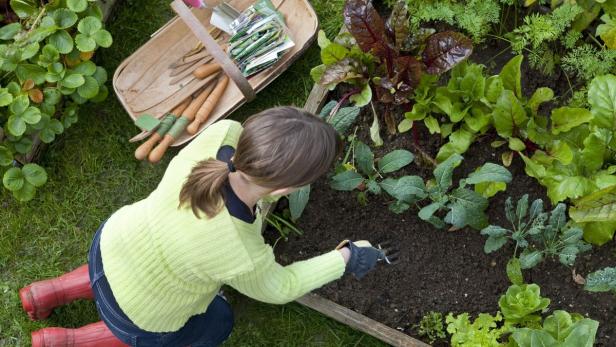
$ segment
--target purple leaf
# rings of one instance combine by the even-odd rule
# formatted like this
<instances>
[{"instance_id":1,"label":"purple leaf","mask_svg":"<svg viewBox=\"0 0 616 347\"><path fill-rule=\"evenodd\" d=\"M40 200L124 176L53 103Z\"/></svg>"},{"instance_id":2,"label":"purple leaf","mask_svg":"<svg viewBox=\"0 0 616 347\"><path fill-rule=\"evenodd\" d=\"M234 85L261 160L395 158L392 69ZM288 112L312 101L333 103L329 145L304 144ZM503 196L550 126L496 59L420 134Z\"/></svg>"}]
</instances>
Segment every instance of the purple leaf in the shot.
<instances>
[{"instance_id":1,"label":"purple leaf","mask_svg":"<svg viewBox=\"0 0 616 347\"><path fill-rule=\"evenodd\" d=\"M471 55L473 47L470 39L460 33L451 31L437 33L432 35L428 38L427 43L422 55L423 61L427 68L427 72L431 74L440 74L446 72Z\"/></svg>"},{"instance_id":2,"label":"purple leaf","mask_svg":"<svg viewBox=\"0 0 616 347\"><path fill-rule=\"evenodd\" d=\"M346 58L338 62L327 66L320 79L318 84L324 85L328 85L334 83L336 84L342 82L352 79L362 77L362 75L356 71L356 62L355 62L348 58Z\"/></svg>"},{"instance_id":3,"label":"purple leaf","mask_svg":"<svg viewBox=\"0 0 616 347\"><path fill-rule=\"evenodd\" d=\"M405 43L408 39L410 35L409 19L407 15L408 11L408 6L406 1L397 1L394 6L391 14L387 21L386 26L389 35L394 38L395 46L397 50L403 50Z\"/></svg>"},{"instance_id":4,"label":"purple leaf","mask_svg":"<svg viewBox=\"0 0 616 347\"><path fill-rule=\"evenodd\" d=\"M387 43L384 24L382 18L374 8L369 0L347 0L344 9L344 22L349 31L355 38L359 46L365 53L375 49L376 53L383 50L381 46Z\"/></svg>"}]
</instances>

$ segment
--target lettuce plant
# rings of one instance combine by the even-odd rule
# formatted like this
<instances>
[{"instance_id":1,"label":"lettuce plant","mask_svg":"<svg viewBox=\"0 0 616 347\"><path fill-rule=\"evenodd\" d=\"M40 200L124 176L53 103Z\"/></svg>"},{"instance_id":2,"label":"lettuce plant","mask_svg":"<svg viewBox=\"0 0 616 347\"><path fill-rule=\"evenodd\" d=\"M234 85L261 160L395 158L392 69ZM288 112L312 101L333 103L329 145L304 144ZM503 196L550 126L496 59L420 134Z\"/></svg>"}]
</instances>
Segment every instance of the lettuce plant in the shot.
<instances>
[{"instance_id":1,"label":"lettuce plant","mask_svg":"<svg viewBox=\"0 0 616 347\"><path fill-rule=\"evenodd\" d=\"M550 299L541 297L539 285L533 284L521 284L523 285L512 284L508 289L506 293L500 297L498 304L501 311L507 322L514 323L523 323L527 325L540 320L540 314L543 313L550 303Z\"/></svg>"},{"instance_id":2,"label":"lettuce plant","mask_svg":"<svg viewBox=\"0 0 616 347\"><path fill-rule=\"evenodd\" d=\"M493 316L482 312L472 323L467 312L454 316L451 312L447 317L447 330L451 335L451 345L460 347L497 346L535 347L536 346L591 347L594 343L598 327L598 322L578 314L557 310L543 320L541 315L547 310L550 300L540 296L540 287L535 284L512 284L498 302L500 310Z\"/></svg>"},{"instance_id":3,"label":"lettuce plant","mask_svg":"<svg viewBox=\"0 0 616 347\"><path fill-rule=\"evenodd\" d=\"M513 258L519 257L520 268L525 269L534 267L545 258L557 256L563 265L572 266L578 254L590 250L591 246L582 240L583 232L581 228L573 226L567 224L564 204L558 204L549 214L543 211L543 203L542 199L537 199L529 206L528 195L524 194L514 207L511 197L506 200L505 209L505 215L511 226L510 230L493 224L481 230L481 234L488 236L484 248L485 253L491 253L501 248L510 240L515 242Z\"/></svg>"},{"instance_id":4,"label":"lettuce plant","mask_svg":"<svg viewBox=\"0 0 616 347\"><path fill-rule=\"evenodd\" d=\"M519 328L514 330L510 338L520 347L550 346L593 347L595 338L598 327L597 321L586 318L578 314L570 314L566 311L558 310L551 315L545 318L541 328Z\"/></svg>"},{"instance_id":5,"label":"lettuce plant","mask_svg":"<svg viewBox=\"0 0 616 347\"><path fill-rule=\"evenodd\" d=\"M0 69L3 73L0 85L0 167L10 167L17 156L29 154L35 141L50 143L67 128L76 122L78 106L88 101L102 101L109 94L106 86L107 72L90 60L98 47L109 47L112 43L112 36L103 28L101 11L96 3L83 0L71 0L64 2L50 2L45 4L25 1L11 1L11 7L20 20L0 27ZM22 168L13 167L3 171L3 184L19 201L28 201L35 196L36 189L46 182L47 176L43 167L29 163Z\"/></svg>"},{"instance_id":6,"label":"lettuce plant","mask_svg":"<svg viewBox=\"0 0 616 347\"><path fill-rule=\"evenodd\" d=\"M346 0L344 10L344 21L350 35L345 34L332 42L320 35L321 56L323 63L312 70L311 75L315 81L331 89L341 82L346 82L356 87L352 100L358 107L368 104L374 95L378 101L387 104L406 104L412 99L413 93L423 73L440 74L452 68L472 53L472 42L461 33L453 32L435 33L427 36L424 31L410 33L407 4L403 1L399 1L395 4L390 18L386 21L376 11L369 0Z\"/></svg>"}]
</instances>

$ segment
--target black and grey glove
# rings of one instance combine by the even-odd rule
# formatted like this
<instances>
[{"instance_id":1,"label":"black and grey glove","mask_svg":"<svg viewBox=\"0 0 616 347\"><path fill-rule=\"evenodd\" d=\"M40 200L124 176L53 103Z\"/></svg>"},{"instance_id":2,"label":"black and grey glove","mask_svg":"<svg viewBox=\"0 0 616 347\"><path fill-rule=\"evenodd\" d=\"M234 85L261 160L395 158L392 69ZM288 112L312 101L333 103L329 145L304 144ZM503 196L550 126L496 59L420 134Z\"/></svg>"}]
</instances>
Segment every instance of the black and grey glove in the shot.
<instances>
[{"instance_id":1,"label":"black and grey glove","mask_svg":"<svg viewBox=\"0 0 616 347\"><path fill-rule=\"evenodd\" d=\"M336 249L340 249L346 247L350 250L350 257L348 262L346 265L345 274L352 274L359 280L375 267L378 261L386 259L385 254L383 251L372 246L369 242L364 240L352 242L348 240L341 242Z\"/></svg>"}]
</instances>

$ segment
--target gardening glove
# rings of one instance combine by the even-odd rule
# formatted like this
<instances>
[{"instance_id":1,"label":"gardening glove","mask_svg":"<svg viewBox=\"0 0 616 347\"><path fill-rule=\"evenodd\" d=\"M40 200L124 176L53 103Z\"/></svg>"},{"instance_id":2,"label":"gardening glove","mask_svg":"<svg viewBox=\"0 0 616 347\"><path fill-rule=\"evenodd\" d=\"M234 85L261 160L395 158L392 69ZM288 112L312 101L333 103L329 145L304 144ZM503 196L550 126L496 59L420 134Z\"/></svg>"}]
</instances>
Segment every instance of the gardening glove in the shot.
<instances>
[{"instance_id":1,"label":"gardening glove","mask_svg":"<svg viewBox=\"0 0 616 347\"><path fill-rule=\"evenodd\" d=\"M358 279L363 278L368 272L374 268L379 260L384 260L385 256L384 252L372 246L369 242L364 240L352 242L349 240L344 240L336 247L336 251L346 247L350 250L350 257L348 262L346 265L345 274L353 274Z\"/></svg>"}]
</instances>

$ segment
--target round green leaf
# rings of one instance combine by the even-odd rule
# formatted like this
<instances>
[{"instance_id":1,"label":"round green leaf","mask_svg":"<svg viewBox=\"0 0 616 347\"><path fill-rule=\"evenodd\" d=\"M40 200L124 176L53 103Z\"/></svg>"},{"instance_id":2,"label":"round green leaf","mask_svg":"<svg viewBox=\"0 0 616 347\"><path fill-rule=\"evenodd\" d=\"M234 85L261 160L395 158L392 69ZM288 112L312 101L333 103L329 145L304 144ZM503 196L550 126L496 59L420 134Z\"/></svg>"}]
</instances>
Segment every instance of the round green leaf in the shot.
<instances>
[{"instance_id":1,"label":"round green leaf","mask_svg":"<svg viewBox=\"0 0 616 347\"><path fill-rule=\"evenodd\" d=\"M34 0L10 0L10 5L12 10L22 19L27 17L32 16L38 12L38 2Z\"/></svg>"},{"instance_id":2,"label":"round green leaf","mask_svg":"<svg viewBox=\"0 0 616 347\"><path fill-rule=\"evenodd\" d=\"M8 148L4 146L0 146L0 166L6 166L10 165L13 161L13 154Z\"/></svg>"},{"instance_id":3,"label":"round green leaf","mask_svg":"<svg viewBox=\"0 0 616 347\"><path fill-rule=\"evenodd\" d=\"M52 118L49 123L48 128L56 134L62 134L64 130L64 127L61 122L58 119Z\"/></svg>"},{"instance_id":4,"label":"round green leaf","mask_svg":"<svg viewBox=\"0 0 616 347\"><path fill-rule=\"evenodd\" d=\"M57 48L58 52L63 53L61 54L66 54L70 53L73 49L73 40L66 30L60 30L53 34L49 37L48 42Z\"/></svg>"},{"instance_id":5,"label":"round green leaf","mask_svg":"<svg viewBox=\"0 0 616 347\"><path fill-rule=\"evenodd\" d=\"M13 95L9 92L7 88L0 88L0 107L2 107L10 105L13 101Z\"/></svg>"},{"instance_id":6,"label":"round green leaf","mask_svg":"<svg viewBox=\"0 0 616 347\"><path fill-rule=\"evenodd\" d=\"M3 183L6 188L11 191L16 191L22 188L25 182L25 178L21 170L21 169L13 167L6 171L3 177Z\"/></svg>"},{"instance_id":7,"label":"round green leaf","mask_svg":"<svg viewBox=\"0 0 616 347\"><path fill-rule=\"evenodd\" d=\"M21 54L20 60L23 61L27 60L33 57L39 52L40 46L38 42L34 42L32 43L27 45L22 49Z\"/></svg>"},{"instance_id":8,"label":"round green leaf","mask_svg":"<svg viewBox=\"0 0 616 347\"><path fill-rule=\"evenodd\" d=\"M113 41L111 34L107 31L103 29L98 31L92 35L92 37L99 46L106 48L110 47L112 45Z\"/></svg>"},{"instance_id":9,"label":"round green leaf","mask_svg":"<svg viewBox=\"0 0 616 347\"><path fill-rule=\"evenodd\" d=\"M39 133L39 137L43 143L48 143L46 144L53 142L55 139L56 134L51 130L47 128L42 130Z\"/></svg>"},{"instance_id":10,"label":"round green leaf","mask_svg":"<svg viewBox=\"0 0 616 347\"><path fill-rule=\"evenodd\" d=\"M57 49L54 45L48 44L44 46L38 59L39 61L39 65L47 67L50 63L51 64L58 62L59 58L59 53Z\"/></svg>"},{"instance_id":11,"label":"round green leaf","mask_svg":"<svg viewBox=\"0 0 616 347\"><path fill-rule=\"evenodd\" d=\"M19 64L16 70L16 74L21 83L31 78L37 85L45 82L46 75L47 71L42 67L38 65L32 64Z\"/></svg>"},{"instance_id":12,"label":"round green leaf","mask_svg":"<svg viewBox=\"0 0 616 347\"><path fill-rule=\"evenodd\" d=\"M78 25L78 31L83 34L88 35L92 35L98 31L102 28L102 24L101 20L95 17L91 16L88 16L82 19L81 19Z\"/></svg>"},{"instance_id":13,"label":"round green leaf","mask_svg":"<svg viewBox=\"0 0 616 347\"><path fill-rule=\"evenodd\" d=\"M23 176L25 177L26 181L36 187L39 187L43 185L47 182L47 174L44 168L36 164L30 163L25 165L22 169Z\"/></svg>"},{"instance_id":14,"label":"round green leaf","mask_svg":"<svg viewBox=\"0 0 616 347\"><path fill-rule=\"evenodd\" d=\"M77 14L69 9L62 8L54 11L52 15L55 21L56 25L63 29L66 29L73 26L77 22L78 18Z\"/></svg>"},{"instance_id":15,"label":"round green leaf","mask_svg":"<svg viewBox=\"0 0 616 347\"><path fill-rule=\"evenodd\" d=\"M99 93L93 98L90 99L90 101L97 103L104 101L107 97L109 93L108 89L105 85L101 85L99 89Z\"/></svg>"},{"instance_id":16,"label":"round green leaf","mask_svg":"<svg viewBox=\"0 0 616 347\"><path fill-rule=\"evenodd\" d=\"M102 67L98 66L97 65L95 73L91 76L94 77L96 79L99 85L100 86L101 86L107 81L108 77L107 71Z\"/></svg>"},{"instance_id":17,"label":"round green leaf","mask_svg":"<svg viewBox=\"0 0 616 347\"><path fill-rule=\"evenodd\" d=\"M13 115L8 118L7 125L8 130L12 135L17 136L22 136L26 129L26 123L20 117Z\"/></svg>"},{"instance_id":18,"label":"round green leaf","mask_svg":"<svg viewBox=\"0 0 616 347\"><path fill-rule=\"evenodd\" d=\"M22 30L22 25L18 22L14 23L13 23L6 25L5 25L1 28L0 29L0 39L3 40L9 40L13 39L14 36Z\"/></svg>"},{"instance_id":19,"label":"round green leaf","mask_svg":"<svg viewBox=\"0 0 616 347\"><path fill-rule=\"evenodd\" d=\"M88 52L92 51L96 49L96 42L90 37L86 35L82 34L77 34L75 38L75 43L79 51L84 52Z\"/></svg>"},{"instance_id":20,"label":"round green leaf","mask_svg":"<svg viewBox=\"0 0 616 347\"><path fill-rule=\"evenodd\" d=\"M34 197L36 192L36 188L31 184L27 183L29 182L24 182L24 184L20 190L14 191L13 192L14 197L21 202L26 202L32 200Z\"/></svg>"},{"instance_id":21,"label":"round green leaf","mask_svg":"<svg viewBox=\"0 0 616 347\"><path fill-rule=\"evenodd\" d=\"M62 81L62 86L66 88L72 88L70 89L76 88L84 84L86 82L85 81L84 77L80 74L70 74L65 77Z\"/></svg>"},{"instance_id":22,"label":"round green leaf","mask_svg":"<svg viewBox=\"0 0 616 347\"><path fill-rule=\"evenodd\" d=\"M88 102L88 99L84 98L85 97L80 96L78 92L74 92L74 93L70 95L72 100L77 104L82 105Z\"/></svg>"},{"instance_id":23,"label":"round green leaf","mask_svg":"<svg viewBox=\"0 0 616 347\"><path fill-rule=\"evenodd\" d=\"M99 87L97 81L93 77L89 76L85 76L85 83L77 89L79 95L85 99L89 99L95 97L99 92Z\"/></svg>"},{"instance_id":24,"label":"round green leaf","mask_svg":"<svg viewBox=\"0 0 616 347\"><path fill-rule=\"evenodd\" d=\"M25 122L29 124L34 124L38 123L41 119L41 114L40 109L34 106L29 106L21 115L20 113L20 118Z\"/></svg>"},{"instance_id":25,"label":"round green leaf","mask_svg":"<svg viewBox=\"0 0 616 347\"><path fill-rule=\"evenodd\" d=\"M71 10L78 13L86 10L88 6L88 4L87 0L67 0L66 3L67 3L67 7Z\"/></svg>"},{"instance_id":26,"label":"round green leaf","mask_svg":"<svg viewBox=\"0 0 616 347\"><path fill-rule=\"evenodd\" d=\"M83 17L90 16L97 18L102 21L103 19L103 15L101 7L97 5L91 5L93 6L89 6L87 10L83 13L81 14Z\"/></svg>"},{"instance_id":27,"label":"round green leaf","mask_svg":"<svg viewBox=\"0 0 616 347\"><path fill-rule=\"evenodd\" d=\"M14 143L15 150L19 153L24 154L26 154L30 152L32 148L33 143L31 139L28 137L22 137L18 142Z\"/></svg>"},{"instance_id":28,"label":"round green leaf","mask_svg":"<svg viewBox=\"0 0 616 347\"><path fill-rule=\"evenodd\" d=\"M6 87L9 92L10 93L15 97L19 95L21 92L21 88L17 82L13 81L12 81L8 83L7 87Z\"/></svg>"},{"instance_id":29,"label":"round green leaf","mask_svg":"<svg viewBox=\"0 0 616 347\"><path fill-rule=\"evenodd\" d=\"M57 88L49 87L48 87L43 90L44 98L44 103L47 104L51 105L55 105L59 103L62 97L62 95L58 90Z\"/></svg>"},{"instance_id":30,"label":"round green leaf","mask_svg":"<svg viewBox=\"0 0 616 347\"><path fill-rule=\"evenodd\" d=\"M14 114L20 114L24 112L29 105L30 103L27 95L18 95L13 101L9 107L10 111Z\"/></svg>"},{"instance_id":31,"label":"round green leaf","mask_svg":"<svg viewBox=\"0 0 616 347\"><path fill-rule=\"evenodd\" d=\"M85 76L91 76L95 73L97 69L96 64L95 64L91 61L88 60L83 62L76 66L73 70L73 72L78 73Z\"/></svg>"}]
</instances>

